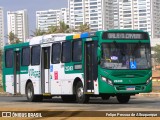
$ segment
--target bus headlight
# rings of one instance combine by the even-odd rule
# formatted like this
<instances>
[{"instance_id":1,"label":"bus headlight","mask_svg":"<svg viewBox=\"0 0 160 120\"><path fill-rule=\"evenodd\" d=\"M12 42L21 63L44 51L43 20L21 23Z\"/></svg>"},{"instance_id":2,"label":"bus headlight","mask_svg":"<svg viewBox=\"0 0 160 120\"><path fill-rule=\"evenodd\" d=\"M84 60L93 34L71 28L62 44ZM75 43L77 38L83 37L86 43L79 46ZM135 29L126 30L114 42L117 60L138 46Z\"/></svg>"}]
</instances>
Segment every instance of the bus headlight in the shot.
<instances>
[{"instance_id":1,"label":"bus headlight","mask_svg":"<svg viewBox=\"0 0 160 120\"><path fill-rule=\"evenodd\" d=\"M108 84L113 85L112 81L108 79Z\"/></svg>"},{"instance_id":2,"label":"bus headlight","mask_svg":"<svg viewBox=\"0 0 160 120\"><path fill-rule=\"evenodd\" d=\"M147 85L152 79L152 77L150 77L146 82Z\"/></svg>"},{"instance_id":3,"label":"bus headlight","mask_svg":"<svg viewBox=\"0 0 160 120\"><path fill-rule=\"evenodd\" d=\"M107 78L106 78L102 76L101 75L101 79L106 82L107 80Z\"/></svg>"},{"instance_id":4,"label":"bus headlight","mask_svg":"<svg viewBox=\"0 0 160 120\"><path fill-rule=\"evenodd\" d=\"M113 85L112 81L102 76L101 75L101 79L111 85Z\"/></svg>"}]
</instances>

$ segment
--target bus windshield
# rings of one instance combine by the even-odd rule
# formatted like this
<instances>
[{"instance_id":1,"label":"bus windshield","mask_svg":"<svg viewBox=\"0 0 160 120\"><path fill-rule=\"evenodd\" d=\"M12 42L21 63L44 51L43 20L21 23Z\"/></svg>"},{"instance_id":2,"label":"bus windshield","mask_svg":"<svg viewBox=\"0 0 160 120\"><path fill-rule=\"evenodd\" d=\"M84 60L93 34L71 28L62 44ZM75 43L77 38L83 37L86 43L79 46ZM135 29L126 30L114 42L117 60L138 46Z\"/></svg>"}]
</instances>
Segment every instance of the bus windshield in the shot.
<instances>
[{"instance_id":1,"label":"bus windshield","mask_svg":"<svg viewBox=\"0 0 160 120\"><path fill-rule=\"evenodd\" d=\"M100 66L103 68L108 69L147 69L151 68L151 59L150 44L148 43L119 43L116 42L112 43L102 43L102 54Z\"/></svg>"}]
</instances>

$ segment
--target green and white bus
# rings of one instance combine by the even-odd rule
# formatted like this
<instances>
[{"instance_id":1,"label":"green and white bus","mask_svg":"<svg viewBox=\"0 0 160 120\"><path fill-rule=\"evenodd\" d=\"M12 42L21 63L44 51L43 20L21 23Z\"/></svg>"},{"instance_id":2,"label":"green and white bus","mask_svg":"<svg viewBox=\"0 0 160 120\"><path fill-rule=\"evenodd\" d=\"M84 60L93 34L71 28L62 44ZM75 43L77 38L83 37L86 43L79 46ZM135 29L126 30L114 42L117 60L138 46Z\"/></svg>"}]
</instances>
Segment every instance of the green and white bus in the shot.
<instances>
[{"instance_id":1,"label":"green and white bus","mask_svg":"<svg viewBox=\"0 0 160 120\"><path fill-rule=\"evenodd\" d=\"M107 31L98 31L94 33L85 33L72 35L62 34L56 34L34 37L28 42L4 46L3 69L3 87L6 92L13 94L21 94L27 96L28 101L42 101L44 97L51 98L54 96L60 96L64 102L70 102L75 101L79 103L84 103L88 102L90 97L100 97L106 100L110 98L110 96L116 96L119 103L127 103L129 100L131 95L150 92L152 91L151 51L149 33L138 30L109 30Z\"/></svg>"}]
</instances>

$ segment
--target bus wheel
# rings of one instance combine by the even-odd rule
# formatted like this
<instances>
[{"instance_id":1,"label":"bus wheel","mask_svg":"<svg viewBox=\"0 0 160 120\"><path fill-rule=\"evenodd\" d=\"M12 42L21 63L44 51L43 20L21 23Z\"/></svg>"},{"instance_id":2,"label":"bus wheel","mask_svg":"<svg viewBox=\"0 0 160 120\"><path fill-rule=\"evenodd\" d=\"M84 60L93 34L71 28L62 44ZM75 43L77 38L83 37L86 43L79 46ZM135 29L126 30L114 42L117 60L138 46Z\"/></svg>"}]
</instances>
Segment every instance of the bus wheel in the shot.
<instances>
[{"instance_id":1,"label":"bus wheel","mask_svg":"<svg viewBox=\"0 0 160 120\"><path fill-rule=\"evenodd\" d=\"M118 95L117 98L118 102L123 104L124 103L128 103L130 99L130 95Z\"/></svg>"},{"instance_id":2,"label":"bus wheel","mask_svg":"<svg viewBox=\"0 0 160 120\"><path fill-rule=\"evenodd\" d=\"M79 103L87 103L89 100L89 95L88 97L85 93L84 95L84 89L82 83L83 82L78 82L76 85L76 101Z\"/></svg>"},{"instance_id":3,"label":"bus wheel","mask_svg":"<svg viewBox=\"0 0 160 120\"><path fill-rule=\"evenodd\" d=\"M34 95L34 90L33 85L30 81L27 85L26 90L26 95L29 102L39 102L43 100L43 96L41 95Z\"/></svg>"},{"instance_id":4,"label":"bus wheel","mask_svg":"<svg viewBox=\"0 0 160 120\"><path fill-rule=\"evenodd\" d=\"M103 95L101 96L102 100L109 100L110 96L108 95Z\"/></svg>"},{"instance_id":5,"label":"bus wheel","mask_svg":"<svg viewBox=\"0 0 160 120\"><path fill-rule=\"evenodd\" d=\"M75 102L76 100L76 99L75 95L62 95L61 97L63 102Z\"/></svg>"}]
</instances>

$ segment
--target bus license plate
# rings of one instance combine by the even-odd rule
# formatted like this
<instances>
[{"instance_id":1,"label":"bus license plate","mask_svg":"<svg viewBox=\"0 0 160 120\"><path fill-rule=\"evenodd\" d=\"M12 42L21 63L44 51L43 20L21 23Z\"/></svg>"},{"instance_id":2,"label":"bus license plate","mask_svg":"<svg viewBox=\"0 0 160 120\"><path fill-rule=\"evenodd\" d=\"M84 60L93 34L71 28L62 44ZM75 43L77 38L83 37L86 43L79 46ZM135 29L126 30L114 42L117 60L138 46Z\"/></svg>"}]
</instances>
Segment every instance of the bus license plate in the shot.
<instances>
[{"instance_id":1,"label":"bus license plate","mask_svg":"<svg viewBox=\"0 0 160 120\"><path fill-rule=\"evenodd\" d=\"M135 90L135 86L129 86L125 89L129 91L131 90Z\"/></svg>"}]
</instances>

